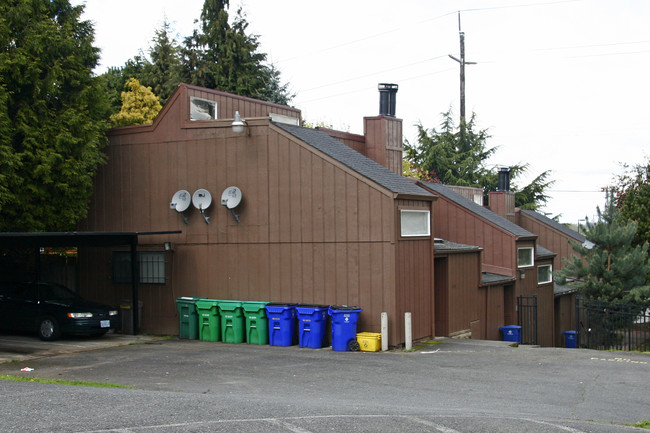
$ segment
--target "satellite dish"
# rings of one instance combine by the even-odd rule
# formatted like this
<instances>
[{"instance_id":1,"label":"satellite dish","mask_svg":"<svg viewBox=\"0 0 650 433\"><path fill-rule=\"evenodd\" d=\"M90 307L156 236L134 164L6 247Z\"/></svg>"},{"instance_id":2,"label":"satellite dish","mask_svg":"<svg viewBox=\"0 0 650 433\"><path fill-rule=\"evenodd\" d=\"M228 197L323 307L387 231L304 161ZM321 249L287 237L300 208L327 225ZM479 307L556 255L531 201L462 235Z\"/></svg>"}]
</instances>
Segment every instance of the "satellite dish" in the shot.
<instances>
[{"instance_id":1,"label":"satellite dish","mask_svg":"<svg viewBox=\"0 0 650 433\"><path fill-rule=\"evenodd\" d=\"M233 209L239 205L242 199L242 194L240 189L236 186L232 186L225 189L223 193L221 199L221 204L225 206L229 209Z\"/></svg>"},{"instance_id":2,"label":"satellite dish","mask_svg":"<svg viewBox=\"0 0 650 433\"><path fill-rule=\"evenodd\" d=\"M241 191L238 187L234 186L230 186L223 191L221 198L221 204L229 209L237 222L239 222L239 215L235 213L234 209L240 204L242 199L242 195Z\"/></svg>"},{"instance_id":3,"label":"satellite dish","mask_svg":"<svg viewBox=\"0 0 650 433\"><path fill-rule=\"evenodd\" d=\"M207 224L209 224L209 217L206 216L204 212L212 203L212 199L211 195L208 190L203 189L199 189L195 191L192 197L192 204L198 209L199 209Z\"/></svg>"},{"instance_id":4,"label":"satellite dish","mask_svg":"<svg viewBox=\"0 0 650 433\"><path fill-rule=\"evenodd\" d=\"M191 201L191 197L190 193L186 190L179 190L174 194L170 203L170 208L175 210L180 213L186 225L188 224L188 218L182 213L189 208Z\"/></svg>"},{"instance_id":5,"label":"satellite dish","mask_svg":"<svg viewBox=\"0 0 650 433\"><path fill-rule=\"evenodd\" d=\"M186 210L189 206L191 202L190 193L186 190L179 190L173 195L172 200L170 204L170 208L175 210L180 213Z\"/></svg>"}]
</instances>

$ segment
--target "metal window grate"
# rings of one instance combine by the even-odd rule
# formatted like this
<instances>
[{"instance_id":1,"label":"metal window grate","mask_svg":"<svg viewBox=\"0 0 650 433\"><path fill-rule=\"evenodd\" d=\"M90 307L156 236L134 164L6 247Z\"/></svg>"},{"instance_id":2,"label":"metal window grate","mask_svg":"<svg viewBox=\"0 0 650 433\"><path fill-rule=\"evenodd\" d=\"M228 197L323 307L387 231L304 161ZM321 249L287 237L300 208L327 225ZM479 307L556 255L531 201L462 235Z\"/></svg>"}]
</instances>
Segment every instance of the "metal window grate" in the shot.
<instances>
[{"instance_id":1,"label":"metal window grate","mask_svg":"<svg viewBox=\"0 0 650 433\"><path fill-rule=\"evenodd\" d=\"M139 283L148 284L165 284L165 252L138 252ZM120 251L114 251L112 257L112 281L115 283L122 283L126 284L131 282L131 259L130 252Z\"/></svg>"}]
</instances>

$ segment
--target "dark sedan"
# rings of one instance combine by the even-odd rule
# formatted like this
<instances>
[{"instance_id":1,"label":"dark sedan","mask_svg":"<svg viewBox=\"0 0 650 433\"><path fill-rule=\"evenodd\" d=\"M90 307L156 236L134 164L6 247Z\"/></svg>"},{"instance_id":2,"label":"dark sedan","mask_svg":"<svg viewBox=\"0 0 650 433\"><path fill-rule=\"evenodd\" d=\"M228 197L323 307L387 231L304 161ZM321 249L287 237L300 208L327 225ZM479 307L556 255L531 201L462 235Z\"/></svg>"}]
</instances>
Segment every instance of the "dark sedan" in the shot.
<instances>
[{"instance_id":1,"label":"dark sedan","mask_svg":"<svg viewBox=\"0 0 650 433\"><path fill-rule=\"evenodd\" d=\"M35 332L43 340L49 341L57 339L61 334L90 335L102 335L115 328L119 322L119 312L116 308L83 299L80 295L61 285L49 283L11 283L1 282L0 287L0 328L5 330Z\"/></svg>"}]
</instances>

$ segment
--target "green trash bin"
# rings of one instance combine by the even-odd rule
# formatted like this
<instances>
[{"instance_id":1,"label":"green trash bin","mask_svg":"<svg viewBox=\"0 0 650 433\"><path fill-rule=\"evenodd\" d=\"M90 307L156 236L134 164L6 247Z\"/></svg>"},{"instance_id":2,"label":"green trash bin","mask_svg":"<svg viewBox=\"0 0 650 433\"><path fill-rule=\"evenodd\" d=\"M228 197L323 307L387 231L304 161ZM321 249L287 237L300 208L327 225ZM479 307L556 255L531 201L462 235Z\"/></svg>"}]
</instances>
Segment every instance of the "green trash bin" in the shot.
<instances>
[{"instance_id":1,"label":"green trash bin","mask_svg":"<svg viewBox=\"0 0 650 433\"><path fill-rule=\"evenodd\" d=\"M268 344L268 321L265 308L268 302L243 302L242 307L244 311L246 330L246 339L247 343L252 344L264 345Z\"/></svg>"},{"instance_id":2,"label":"green trash bin","mask_svg":"<svg viewBox=\"0 0 650 433\"><path fill-rule=\"evenodd\" d=\"M220 341L221 334L220 323L220 316L218 308L218 301L210 299L205 299L201 300L197 300L195 304L198 316L198 327L199 339L203 341L214 341L212 342Z\"/></svg>"},{"instance_id":3,"label":"green trash bin","mask_svg":"<svg viewBox=\"0 0 650 433\"><path fill-rule=\"evenodd\" d=\"M177 298L176 302L179 315L179 338L184 339L193 339L195 340L199 338L198 321L198 317L195 302L204 298L198 297L184 297L186 296Z\"/></svg>"},{"instance_id":4,"label":"green trash bin","mask_svg":"<svg viewBox=\"0 0 650 433\"><path fill-rule=\"evenodd\" d=\"M244 343L244 328L245 324L242 303L238 301L224 301L220 300L218 303L221 325L221 340L225 343Z\"/></svg>"}]
</instances>

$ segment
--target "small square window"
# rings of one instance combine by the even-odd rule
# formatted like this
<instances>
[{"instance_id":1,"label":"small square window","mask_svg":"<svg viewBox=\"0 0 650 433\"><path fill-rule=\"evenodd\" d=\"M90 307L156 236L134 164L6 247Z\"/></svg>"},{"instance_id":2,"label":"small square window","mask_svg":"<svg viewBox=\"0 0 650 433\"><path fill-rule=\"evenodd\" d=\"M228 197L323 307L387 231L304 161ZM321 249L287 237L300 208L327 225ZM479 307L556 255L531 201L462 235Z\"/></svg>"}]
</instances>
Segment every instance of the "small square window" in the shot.
<instances>
[{"instance_id":1,"label":"small square window","mask_svg":"<svg viewBox=\"0 0 650 433\"><path fill-rule=\"evenodd\" d=\"M530 267L534 265L534 261L533 256L534 252L534 248L531 247L527 248L519 248L517 252L518 252L518 260L517 265L519 268L524 267Z\"/></svg>"},{"instance_id":2,"label":"small square window","mask_svg":"<svg viewBox=\"0 0 650 433\"><path fill-rule=\"evenodd\" d=\"M190 120L211 120L216 119L216 102L203 99L195 97L190 97Z\"/></svg>"},{"instance_id":3,"label":"small square window","mask_svg":"<svg viewBox=\"0 0 650 433\"><path fill-rule=\"evenodd\" d=\"M538 284L544 284L552 282L552 265L542 265L538 267Z\"/></svg>"},{"instance_id":4,"label":"small square window","mask_svg":"<svg viewBox=\"0 0 650 433\"><path fill-rule=\"evenodd\" d=\"M138 252L139 282L145 284L165 284L165 252ZM131 283L131 254L127 251L114 251L112 258L112 279L114 283L122 283L126 284Z\"/></svg>"},{"instance_id":5,"label":"small square window","mask_svg":"<svg viewBox=\"0 0 650 433\"><path fill-rule=\"evenodd\" d=\"M405 237L424 236L430 236L430 211L426 210L401 210L401 236Z\"/></svg>"}]
</instances>

